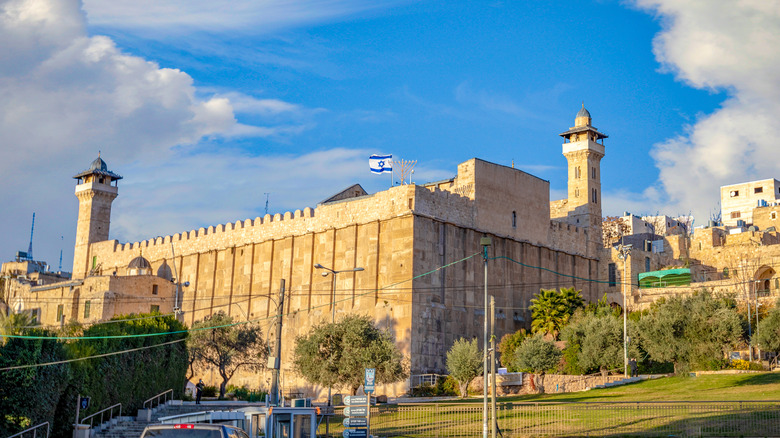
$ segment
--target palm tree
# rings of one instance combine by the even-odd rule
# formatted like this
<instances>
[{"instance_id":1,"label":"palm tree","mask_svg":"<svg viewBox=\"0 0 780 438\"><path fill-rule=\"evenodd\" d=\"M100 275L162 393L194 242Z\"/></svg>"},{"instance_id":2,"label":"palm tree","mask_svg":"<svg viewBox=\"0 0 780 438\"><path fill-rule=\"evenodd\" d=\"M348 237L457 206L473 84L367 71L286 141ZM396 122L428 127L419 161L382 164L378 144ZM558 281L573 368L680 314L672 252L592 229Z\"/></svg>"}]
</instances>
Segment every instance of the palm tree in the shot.
<instances>
[{"instance_id":1,"label":"palm tree","mask_svg":"<svg viewBox=\"0 0 780 438\"><path fill-rule=\"evenodd\" d=\"M551 334L556 340L561 329L565 326L576 309L582 307L584 303L581 293L573 288L564 288L559 291L541 289L534 299L531 300L532 320L531 328L533 333L538 333Z\"/></svg>"},{"instance_id":2,"label":"palm tree","mask_svg":"<svg viewBox=\"0 0 780 438\"><path fill-rule=\"evenodd\" d=\"M23 311L25 312L14 313L12 312L7 315L0 312L0 336L0 345L4 345L7 340L6 335L18 335L25 329L39 324L34 320L29 312Z\"/></svg>"},{"instance_id":3,"label":"palm tree","mask_svg":"<svg viewBox=\"0 0 780 438\"><path fill-rule=\"evenodd\" d=\"M567 304L569 309L569 314L572 315L576 309L584 307L584 300L580 291L577 290L573 287L569 288L561 288L560 293Z\"/></svg>"}]
</instances>

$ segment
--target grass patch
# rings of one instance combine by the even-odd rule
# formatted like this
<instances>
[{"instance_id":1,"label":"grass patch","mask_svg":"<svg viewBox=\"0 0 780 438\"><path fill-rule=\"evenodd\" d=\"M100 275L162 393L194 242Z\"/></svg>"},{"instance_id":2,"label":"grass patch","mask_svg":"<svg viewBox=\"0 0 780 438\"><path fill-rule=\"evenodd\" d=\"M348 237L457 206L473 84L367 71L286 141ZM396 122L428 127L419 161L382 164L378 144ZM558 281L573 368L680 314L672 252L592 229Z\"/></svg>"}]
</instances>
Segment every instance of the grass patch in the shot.
<instances>
[{"instance_id":1,"label":"grass patch","mask_svg":"<svg viewBox=\"0 0 780 438\"><path fill-rule=\"evenodd\" d=\"M780 400L780 373L767 372L751 374L715 374L692 377L669 377L639 382L622 386L579 392L555 394L513 396L500 398L500 402L557 401L729 401L746 400L751 401Z\"/></svg>"}]
</instances>

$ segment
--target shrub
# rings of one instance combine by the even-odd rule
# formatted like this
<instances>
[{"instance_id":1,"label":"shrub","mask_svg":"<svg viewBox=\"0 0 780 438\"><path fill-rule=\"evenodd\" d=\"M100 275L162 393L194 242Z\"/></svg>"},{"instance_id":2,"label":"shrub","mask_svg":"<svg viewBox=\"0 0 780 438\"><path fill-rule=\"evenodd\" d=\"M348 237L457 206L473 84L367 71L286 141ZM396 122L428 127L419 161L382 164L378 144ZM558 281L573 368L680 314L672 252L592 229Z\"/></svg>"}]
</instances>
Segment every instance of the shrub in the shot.
<instances>
[{"instance_id":1,"label":"shrub","mask_svg":"<svg viewBox=\"0 0 780 438\"><path fill-rule=\"evenodd\" d=\"M760 363L756 362L752 362L745 360L738 359L736 360L732 360L730 364L730 369L745 370L750 370L761 371L765 370L764 366Z\"/></svg>"},{"instance_id":2,"label":"shrub","mask_svg":"<svg viewBox=\"0 0 780 438\"><path fill-rule=\"evenodd\" d=\"M218 393L218 390L216 386L204 386L204 387L202 391L202 396L205 397L216 397Z\"/></svg>"},{"instance_id":3,"label":"shrub","mask_svg":"<svg viewBox=\"0 0 780 438\"><path fill-rule=\"evenodd\" d=\"M228 388L228 392L233 394L236 399L242 401L248 401L252 402L257 401L262 401L266 393L265 391L257 390L251 390L245 385L238 387L231 385Z\"/></svg>"}]
</instances>

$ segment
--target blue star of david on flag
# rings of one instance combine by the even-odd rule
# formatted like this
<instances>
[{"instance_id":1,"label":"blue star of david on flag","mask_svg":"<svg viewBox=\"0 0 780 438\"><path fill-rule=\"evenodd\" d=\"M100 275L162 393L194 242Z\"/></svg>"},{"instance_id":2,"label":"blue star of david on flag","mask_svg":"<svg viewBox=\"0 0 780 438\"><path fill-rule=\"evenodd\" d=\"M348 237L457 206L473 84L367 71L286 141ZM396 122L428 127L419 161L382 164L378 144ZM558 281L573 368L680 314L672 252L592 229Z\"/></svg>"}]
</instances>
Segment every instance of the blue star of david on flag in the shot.
<instances>
[{"instance_id":1,"label":"blue star of david on flag","mask_svg":"<svg viewBox=\"0 0 780 438\"><path fill-rule=\"evenodd\" d=\"M378 155L374 154L369 157L369 166L372 173L378 174L392 172L392 155Z\"/></svg>"}]
</instances>

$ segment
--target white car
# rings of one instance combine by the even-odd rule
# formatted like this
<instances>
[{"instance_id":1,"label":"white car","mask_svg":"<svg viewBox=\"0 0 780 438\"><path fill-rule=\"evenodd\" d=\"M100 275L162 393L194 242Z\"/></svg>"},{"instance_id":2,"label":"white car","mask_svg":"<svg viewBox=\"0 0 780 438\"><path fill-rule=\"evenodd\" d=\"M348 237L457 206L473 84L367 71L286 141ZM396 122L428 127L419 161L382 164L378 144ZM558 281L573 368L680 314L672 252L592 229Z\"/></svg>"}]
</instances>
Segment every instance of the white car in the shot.
<instances>
[{"instance_id":1,"label":"white car","mask_svg":"<svg viewBox=\"0 0 780 438\"><path fill-rule=\"evenodd\" d=\"M196 423L190 424L157 424L147 426L142 433L140 438L249 438L245 431L239 428L233 426L220 424Z\"/></svg>"}]
</instances>

